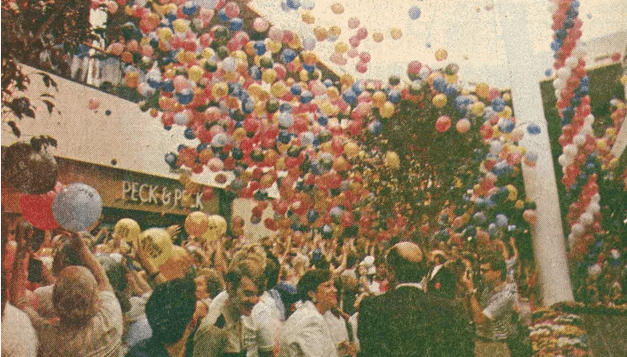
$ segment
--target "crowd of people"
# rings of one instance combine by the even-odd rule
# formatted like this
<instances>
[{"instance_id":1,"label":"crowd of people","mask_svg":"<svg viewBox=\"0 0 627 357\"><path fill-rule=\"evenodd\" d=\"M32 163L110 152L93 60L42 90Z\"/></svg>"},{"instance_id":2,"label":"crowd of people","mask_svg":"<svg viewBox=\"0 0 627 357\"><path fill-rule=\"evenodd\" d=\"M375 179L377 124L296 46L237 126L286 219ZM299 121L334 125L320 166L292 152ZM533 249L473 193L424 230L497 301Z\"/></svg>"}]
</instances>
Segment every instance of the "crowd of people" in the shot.
<instances>
[{"instance_id":1,"label":"crowd of people","mask_svg":"<svg viewBox=\"0 0 627 357\"><path fill-rule=\"evenodd\" d=\"M141 241L129 244L113 232L101 231L96 235L63 231L42 232L23 221L3 223L2 356L341 356L530 356L531 352L525 325L529 324L529 305L520 279L522 271L514 238L505 242L497 238L476 251L464 251L441 244L432 245L399 233L390 240L373 242L358 236L324 236L316 232L281 231L276 235L255 241L243 233L243 220L233 217L230 232L211 241L203 241L191 236L172 246L172 257L158 267ZM165 229L173 237L179 235L180 226L172 226Z\"/></svg>"}]
</instances>

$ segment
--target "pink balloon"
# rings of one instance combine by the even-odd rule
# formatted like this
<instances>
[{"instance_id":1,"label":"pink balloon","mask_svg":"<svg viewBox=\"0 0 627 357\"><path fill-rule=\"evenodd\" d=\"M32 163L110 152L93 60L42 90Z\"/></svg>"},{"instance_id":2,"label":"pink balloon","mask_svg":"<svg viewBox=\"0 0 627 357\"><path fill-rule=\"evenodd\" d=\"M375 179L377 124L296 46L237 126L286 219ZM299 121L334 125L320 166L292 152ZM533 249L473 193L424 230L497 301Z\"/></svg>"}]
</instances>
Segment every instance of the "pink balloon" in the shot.
<instances>
[{"instance_id":1,"label":"pink balloon","mask_svg":"<svg viewBox=\"0 0 627 357\"><path fill-rule=\"evenodd\" d=\"M468 119L464 118L462 119L460 119L456 124L456 130L460 133L466 133L469 129L471 125L470 121Z\"/></svg>"},{"instance_id":2,"label":"pink balloon","mask_svg":"<svg viewBox=\"0 0 627 357\"><path fill-rule=\"evenodd\" d=\"M500 91L496 88L490 88L489 93L489 100L492 100L499 97L500 95Z\"/></svg>"},{"instance_id":3,"label":"pink balloon","mask_svg":"<svg viewBox=\"0 0 627 357\"><path fill-rule=\"evenodd\" d=\"M413 61L408 64L408 70L407 72L411 74L418 74L420 71L422 67L422 64L418 61Z\"/></svg>"},{"instance_id":4,"label":"pink balloon","mask_svg":"<svg viewBox=\"0 0 627 357\"><path fill-rule=\"evenodd\" d=\"M264 18L258 17L253 21L253 27L255 31L260 32L264 32L268 30L269 24Z\"/></svg>"},{"instance_id":5,"label":"pink balloon","mask_svg":"<svg viewBox=\"0 0 627 357\"><path fill-rule=\"evenodd\" d=\"M357 49L353 48L347 52L348 57L350 58L354 58L358 56L359 55L359 51Z\"/></svg>"},{"instance_id":6,"label":"pink balloon","mask_svg":"<svg viewBox=\"0 0 627 357\"><path fill-rule=\"evenodd\" d=\"M231 1L226 4L224 10L225 10L225 14L231 19L237 17L240 13L240 9L238 5L235 2Z\"/></svg>"},{"instance_id":7,"label":"pink balloon","mask_svg":"<svg viewBox=\"0 0 627 357\"><path fill-rule=\"evenodd\" d=\"M154 52L154 48L151 46L147 44L143 46L142 45L141 52L142 56L149 57L151 57ZM208 43L207 46L209 45Z\"/></svg>"},{"instance_id":8,"label":"pink balloon","mask_svg":"<svg viewBox=\"0 0 627 357\"><path fill-rule=\"evenodd\" d=\"M358 47L360 44L361 39L356 35L355 36L351 36L349 39L349 44L354 48Z\"/></svg>"},{"instance_id":9,"label":"pink balloon","mask_svg":"<svg viewBox=\"0 0 627 357\"><path fill-rule=\"evenodd\" d=\"M361 62L365 63L364 64L369 62L371 59L371 55L367 52L361 52L359 56Z\"/></svg>"},{"instance_id":10,"label":"pink balloon","mask_svg":"<svg viewBox=\"0 0 627 357\"><path fill-rule=\"evenodd\" d=\"M54 189L51 191L42 195L33 195L23 194L19 199L19 203L24 219L33 225L34 227L45 230L50 230L58 227L59 225L55 220L52 211L52 204L57 194L63 189L63 185L61 183L57 182Z\"/></svg>"},{"instance_id":11,"label":"pink balloon","mask_svg":"<svg viewBox=\"0 0 627 357\"><path fill-rule=\"evenodd\" d=\"M350 29L354 29L358 27L360 24L360 20L356 17L351 17L348 21L348 26Z\"/></svg>"},{"instance_id":12,"label":"pink balloon","mask_svg":"<svg viewBox=\"0 0 627 357\"><path fill-rule=\"evenodd\" d=\"M276 42L280 42L282 39L283 35L283 31L280 29L274 26L272 27L271 27L268 33L268 37L272 40Z\"/></svg>"},{"instance_id":13,"label":"pink balloon","mask_svg":"<svg viewBox=\"0 0 627 357\"><path fill-rule=\"evenodd\" d=\"M99 99L95 98L91 98L88 103L88 107L90 110L94 110L98 108L100 106L100 102Z\"/></svg>"},{"instance_id":14,"label":"pink balloon","mask_svg":"<svg viewBox=\"0 0 627 357\"><path fill-rule=\"evenodd\" d=\"M368 68L366 63L362 62L358 62L355 67L357 71L358 72L363 74L363 73L367 72Z\"/></svg>"},{"instance_id":15,"label":"pink balloon","mask_svg":"<svg viewBox=\"0 0 627 357\"><path fill-rule=\"evenodd\" d=\"M362 27L357 30L357 35L360 40L363 40L367 38L368 36L368 30L364 27Z\"/></svg>"},{"instance_id":16,"label":"pink balloon","mask_svg":"<svg viewBox=\"0 0 627 357\"><path fill-rule=\"evenodd\" d=\"M116 56L120 56L123 51L125 46L122 44L118 42L111 44L108 48L108 52Z\"/></svg>"},{"instance_id":17,"label":"pink balloon","mask_svg":"<svg viewBox=\"0 0 627 357\"><path fill-rule=\"evenodd\" d=\"M191 87L190 83L188 81L185 77L181 75L177 75L173 80L173 84L175 91L179 92L185 89L187 89Z\"/></svg>"}]
</instances>

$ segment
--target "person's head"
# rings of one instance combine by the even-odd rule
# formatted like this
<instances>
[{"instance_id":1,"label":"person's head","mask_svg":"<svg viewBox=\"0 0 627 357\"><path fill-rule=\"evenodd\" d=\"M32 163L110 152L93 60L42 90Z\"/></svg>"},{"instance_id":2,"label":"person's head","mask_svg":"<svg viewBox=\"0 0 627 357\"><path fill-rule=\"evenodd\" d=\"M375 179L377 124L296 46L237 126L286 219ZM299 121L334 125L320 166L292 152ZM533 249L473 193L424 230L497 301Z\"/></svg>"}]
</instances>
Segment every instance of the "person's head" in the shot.
<instances>
[{"instance_id":1,"label":"person's head","mask_svg":"<svg viewBox=\"0 0 627 357\"><path fill-rule=\"evenodd\" d=\"M241 315L248 316L250 315L254 306L258 301L265 288L266 284L263 267L260 267L258 263L253 260L245 259L231 265L225 276L226 286L232 308Z\"/></svg>"},{"instance_id":2,"label":"person's head","mask_svg":"<svg viewBox=\"0 0 627 357\"><path fill-rule=\"evenodd\" d=\"M199 300L209 297L213 299L222 291L224 290L224 282L220 274L214 269L203 268L198 270L196 277L194 279L196 287L196 295Z\"/></svg>"},{"instance_id":3,"label":"person's head","mask_svg":"<svg viewBox=\"0 0 627 357\"><path fill-rule=\"evenodd\" d=\"M131 306L125 292L127 285L126 274L127 276L127 270L122 262L122 255L115 253L113 254L99 254L97 258L99 262L103 267L116 296L117 297L123 312L129 311Z\"/></svg>"},{"instance_id":4,"label":"person's head","mask_svg":"<svg viewBox=\"0 0 627 357\"><path fill-rule=\"evenodd\" d=\"M400 242L393 246L389 251L386 257L388 267L397 282L403 283L408 282L419 282L425 272L425 264L422 249L416 244L412 242Z\"/></svg>"},{"instance_id":5,"label":"person's head","mask_svg":"<svg viewBox=\"0 0 627 357\"><path fill-rule=\"evenodd\" d=\"M87 268L79 266L69 266L62 270L55 283L53 290L53 304L62 324L66 325L79 326L85 325L97 312L99 303L98 294L98 285L93 275Z\"/></svg>"},{"instance_id":6,"label":"person's head","mask_svg":"<svg viewBox=\"0 0 627 357\"><path fill-rule=\"evenodd\" d=\"M481 273L481 279L483 284L489 285L493 285L497 283L502 282L505 278L507 271L506 264L503 256L497 253L493 253L485 255L481 258L479 262L480 264L479 268Z\"/></svg>"},{"instance_id":7,"label":"person's head","mask_svg":"<svg viewBox=\"0 0 627 357\"><path fill-rule=\"evenodd\" d=\"M279 281L279 277L280 269L281 268L280 263L276 257L272 256L268 256L266 260L266 265L264 270L264 274L266 279L266 290L272 289L277 285Z\"/></svg>"},{"instance_id":8,"label":"person's head","mask_svg":"<svg viewBox=\"0 0 627 357\"><path fill-rule=\"evenodd\" d=\"M167 345L174 344L182 338L193 317L196 306L195 287L191 279L186 278L184 279L177 279L166 282L157 286L146 303L145 311L148 322L152 330L152 336L161 342Z\"/></svg>"},{"instance_id":9,"label":"person's head","mask_svg":"<svg viewBox=\"0 0 627 357\"><path fill-rule=\"evenodd\" d=\"M312 301L321 313L323 313L337 306L337 291L329 269L315 269L307 272L305 274L298 282L297 288L300 299L304 301Z\"/></svg>"}]
</instances>

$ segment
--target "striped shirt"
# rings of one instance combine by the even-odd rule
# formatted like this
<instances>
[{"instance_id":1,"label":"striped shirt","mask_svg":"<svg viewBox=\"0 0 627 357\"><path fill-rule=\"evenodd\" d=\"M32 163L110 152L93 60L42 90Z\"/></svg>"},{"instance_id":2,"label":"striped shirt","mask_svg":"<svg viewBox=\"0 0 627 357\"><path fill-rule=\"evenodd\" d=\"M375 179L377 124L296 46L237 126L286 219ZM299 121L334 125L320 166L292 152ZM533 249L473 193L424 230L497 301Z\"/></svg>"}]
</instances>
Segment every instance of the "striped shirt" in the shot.
<instances>
[{"instance_id":1,"label":"striped shirt","mask_svg":"<svg viewBox=\"0 0 627 357\"><path fill-rule=\"evenodd\" d=\"M483 314L488 317L488 321L477 326L476 332L477 336L491 340L498 341L504 340L514 333L515 329L514 320L514 306L518 299L518 294L516 284L505 284L501 290L495 290L487 288L482 291L479 301L480 305L484 307Z\"/></svg>"}]
</instances>

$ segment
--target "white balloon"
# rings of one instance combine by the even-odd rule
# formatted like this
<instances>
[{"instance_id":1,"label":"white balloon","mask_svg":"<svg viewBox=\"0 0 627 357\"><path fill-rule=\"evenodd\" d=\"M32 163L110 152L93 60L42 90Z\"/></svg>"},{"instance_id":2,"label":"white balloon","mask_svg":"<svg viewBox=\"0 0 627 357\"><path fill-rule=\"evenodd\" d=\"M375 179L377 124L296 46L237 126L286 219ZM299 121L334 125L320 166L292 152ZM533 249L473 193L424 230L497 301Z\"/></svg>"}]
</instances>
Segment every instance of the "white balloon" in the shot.
<instances>
[{"instance_id":1,"label":"white balloon","mask_svg":"<svg viewBox=\"0 0 627 357\"><path fill-rule=\"evenodd\" d=\"M569 144L565 146L563 150L564 154L571 157L575 157L577 154L578 150L576 146L572 144Z\"/></svg>"},{"instance_id":2,"label":"white balloon","mask_svg":"<svg viewBox=\"0 0 627 357\"><path fill-rule=\"evenodd\" d=\"M594 194L591 198L591 202L599 203L601 198L599 193Z\"/></svg>"},{"instance_id":3,"label":"white balloon","mask_svg":"<svg viewBox=\"0 0 627 357\"><path fill-rule=\"evenodd\" d=\"M592 214L596 214L600 212L600 205L597 203L593 202L592 201L586 210Z\"/></svg>"},{"instance_id":4,"label":"white balloon","mask_svg":"<svg viewBox=\"0 0 627 357\"><path fill-rule=\"evenodd\" d=\"M578 64L578 60L576 57L572 56L571 56L567 58L565 62L565 65L572 69L576 68Z\"/></svg>"},{"instance_id":5,"label":"white balloon","mask_svg":"<svg viewBox=\"0 0 627 357\"><path fill-rule=\"evenodd\" d=\"M585 229L583 225L579 223L577 223L573 225L571 229L573 235L577 238L583 235Z\"/></svg>"},{"instance_id":6,"label":"white balloon","mask_svg":"<svg viewBox=\"0 0 627 357\"><path fill-rule=\"evenodd\" d=\"M566 86L566 82L561 78L556 78L555 80L554 78L553 84L554 88L560 90L560 91L564 89Z\"/></svg>"},{"instance_id":7,"label":"white balloon","mask_svg":"<svg viewBox=\"0 0 627 357\"><path fill-rule=\"evenodd\" d=\"M593 115L591 114L590 114L584 118L584 124L587 124L592 125L594 123L594 119L595 119Z\"/></svg>"},{"instance_id":8,"label":"white balloon","mask_svg":"<svg viewBox=\"0 0 627 357\"><path fill-rule=\"evenodd\" d=\"M232 57L226 57L222 62L222 68L223 68L225 72L232 72L236 70L238 61L236 58Z\"/></svg>"},{"instance_id":9,"label":"white balloon","mask_svg":"<svg viewBox=\"0 0 627 357\"><path fill-rule=\"evenodd\" d=\"M562 67L564 68L559 69L557 73L558 77L564 80L566 80L570 77L572 73L571 69L567 67Z\"/></svg>"},{"instance_id":10,"label":"white balloon","mask_svg":"<svg viewBox=\"0 0 627 357\"><path fill-rule=\"evenodd\" d=\"M597 263L588 267L588 274L591 276L598 276L600 273L601 275L602 270L601 266Z\"/></svg>"},{"instance_id":11,"label":"white balloon","mask_svg":"<svg viewBox=\"0 0 627 357\"><path fill-rule=\"evenodd\" d=\"M592 214L588 212L581 214L579 221L585 226L589 226L594 222L594 218Z\"/></svg>"},{"instance_id":12,"label":"white balloon","mask_svg":"<svg viewBox=\"0 0 627 357\"><path fill-rule=\"evenodd\" d=\"M574 136L573 141L574 144L580 147L585 144L586 140L585 136L580 134L578 134Z\"/></svg>"}]
</instances>

